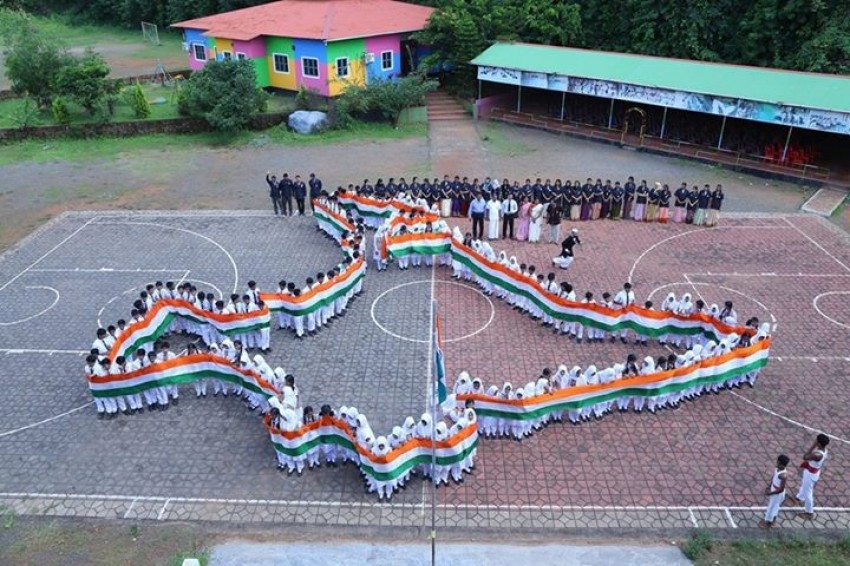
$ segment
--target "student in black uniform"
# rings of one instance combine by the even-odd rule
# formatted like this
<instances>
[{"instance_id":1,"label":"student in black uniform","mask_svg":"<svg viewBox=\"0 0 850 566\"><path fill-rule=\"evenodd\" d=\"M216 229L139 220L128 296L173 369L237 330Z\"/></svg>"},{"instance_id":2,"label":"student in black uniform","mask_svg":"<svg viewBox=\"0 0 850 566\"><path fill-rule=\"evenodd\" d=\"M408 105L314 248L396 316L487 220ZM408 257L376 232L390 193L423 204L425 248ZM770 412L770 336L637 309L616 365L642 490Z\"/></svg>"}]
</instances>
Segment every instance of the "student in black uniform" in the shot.
<instances>
[{"instance_id":1,"label":"student in black uniform","mask_svg":"<svg viewBox=\"0 0 850 566\"><path fill-rule=\"evenodd\" d=\"M275 175L271 175L267 170L266 176L266 180L269 187L269 195L273 203L274 211L275 215L279 215L281 206L280 199L280 189Z\"/></svg>"},{"instance_id":2,"label":"student in black uniform","mask_svg":"<svg viewBox=\"0 0 850 566\"><path fill-rule=\"evenodd\" d=\"M305 212L305 202L307 194L306 184L301 179L299 175L296 175L293 185L293 193L297 204L299 216L303 216Z\"/></svg>"},{"instance_id":3,"label":"student in black uniform","mask_svg":"<svg viewBox=\"0 0 850 566\"><path fill-rule=\"evenodd\" d=\"M292 214L292 204L291 200L293 191L293 181L289 178L288 173L284 173L282 178L279 183L281 203L281 214L291 216Z\"/></svg>"},{"instance_id":4,"label":"student in black uniform","mask_svg":"<svg viewBox=\"0 0 850 566\"><path fill-rule=\"evenodd\" d=\"M311 210L312 208L312 201L320 197L322 192L322 184L321 180L316 177L315 173L311 172L309 176L309 193L311 204Z\"/></svg>"}]
</instances>

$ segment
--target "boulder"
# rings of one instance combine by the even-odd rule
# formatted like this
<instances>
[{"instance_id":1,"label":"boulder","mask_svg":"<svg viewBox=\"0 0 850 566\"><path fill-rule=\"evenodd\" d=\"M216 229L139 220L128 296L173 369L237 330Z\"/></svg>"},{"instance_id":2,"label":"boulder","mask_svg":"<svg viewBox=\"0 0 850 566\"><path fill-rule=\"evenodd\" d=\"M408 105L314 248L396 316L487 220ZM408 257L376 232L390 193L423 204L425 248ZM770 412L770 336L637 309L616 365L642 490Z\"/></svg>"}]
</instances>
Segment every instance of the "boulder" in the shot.
<instances>
[{"instance_id":1,"label":"boulder","mask_svg":"<svg viewBox=\"0 0 850 566\"><path fill-rule=\"evenodd\" d=\"M302 110L291 113L288 119L288 127L301 134L310 134L323 130L327 125L327 113L318 111L304 111Z\"/></svg>"}]
</instances>

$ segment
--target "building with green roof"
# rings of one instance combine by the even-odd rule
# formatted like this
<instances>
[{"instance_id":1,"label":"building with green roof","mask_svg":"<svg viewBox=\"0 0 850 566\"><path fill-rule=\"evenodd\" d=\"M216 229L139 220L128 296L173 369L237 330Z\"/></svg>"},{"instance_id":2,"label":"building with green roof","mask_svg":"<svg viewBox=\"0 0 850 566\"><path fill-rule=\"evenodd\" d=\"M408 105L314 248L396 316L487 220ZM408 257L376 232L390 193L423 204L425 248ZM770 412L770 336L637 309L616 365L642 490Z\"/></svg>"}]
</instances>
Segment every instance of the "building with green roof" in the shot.
<instances>
[{"instance_id":1,"label":"building with green roof","mask_svg":"<svg viewBox=\"0 0 850 566\"><path fill-rule=\"evenodd\" d=\"M604 115L594 125L613 130L622 127L624 135L629 129L630 114L638 113L643 122L640 127L641 146L645 128L652 130L646 134L662 139L670 138L671 119L692 129L711 130L711 143L704 132L699 143L723 150L730 150L724 139L728 123L735 131L749 129L743 136L734 135L735 150L756 152L760 158L786 163L791 159L808 161L822 154L818 146L830 151L836 138L818 138L816 133L838 135L844 148L842 154L846 160L850 129L850 77L684 60L522 43L496 43L471 61L477 68L479 83L479 108L486 111L498 99L496 106L508 113L541 115L549 120L582 121L574 117L589 107L585 114ZM775 140L769 147L759 148L758 135Z\"/></svg>"}]
</instances>

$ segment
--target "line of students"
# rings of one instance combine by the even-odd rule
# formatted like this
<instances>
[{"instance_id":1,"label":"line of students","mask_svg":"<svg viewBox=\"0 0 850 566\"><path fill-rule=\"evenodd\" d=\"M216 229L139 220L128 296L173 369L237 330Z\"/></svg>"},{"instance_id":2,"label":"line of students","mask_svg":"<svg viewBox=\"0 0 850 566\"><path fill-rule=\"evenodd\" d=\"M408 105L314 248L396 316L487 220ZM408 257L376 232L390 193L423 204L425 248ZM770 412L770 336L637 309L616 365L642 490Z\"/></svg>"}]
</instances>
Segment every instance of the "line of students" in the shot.
<instances>
[{"instance_id":1,"label":"line of students","mask_svg":"<svg viewBox=\"0 0 850 566\"><path fill-rule=\"evenodd\" d=\"M272 202L275 215L288 216L294 215L292 202L294 198L299 216L305 215L306 205L306 199L308 195L311 201L322 194L322 182L314 173L310 173L308 183L304 183L299 174L292 178L285 171L279 179L268 170L266 176L266 181L269 188L269 196Z\"/></svg>"},{"instance_id":2,"label":"line of students","mask_svg":"<svg viewBox=\"0 0 850 566\"><path fill-rule=\"evenodd\" d=\"M576 221L603 219L626 219L651 222L673 222L712 226L717 225L725 194L719 183L713 191L707 183L700 189L696 184L689 188L685 182L673 192L667 184L657 183L650 185L644 180L637 184L632 176L623 183L587 178L585 182L536 179L533 183L528 177L524 182L486 178L483 182L465 177L455 176L453 180L446 174L442 180L424 178L421 182L414 176L409 184L402 178L397 182L392 178L385 184L381 178L373 185L366 178L361 185L349 184L348 191L364 196L380 199L398 198L405 194L414 201L422 200L430 210L433 206L443 216L468 217L474 200L479 193L485 201L516 202L502 211L502 215L511 222L516 219L521 226L524 220L530 221L532 209L537 205L557 204L563 218Z\"/></svg>"}]
</instances>

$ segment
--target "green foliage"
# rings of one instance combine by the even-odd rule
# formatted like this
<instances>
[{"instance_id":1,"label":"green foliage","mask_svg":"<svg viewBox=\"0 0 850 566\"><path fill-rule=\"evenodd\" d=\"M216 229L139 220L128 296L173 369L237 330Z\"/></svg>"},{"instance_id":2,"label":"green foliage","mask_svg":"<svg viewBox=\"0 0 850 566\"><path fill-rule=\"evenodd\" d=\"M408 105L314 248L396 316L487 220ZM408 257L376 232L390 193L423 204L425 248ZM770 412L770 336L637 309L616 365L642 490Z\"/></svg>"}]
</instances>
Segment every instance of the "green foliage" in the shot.
<instances>
[{"instance_id":1,"label":"green foliage","mask_svg":"<svg viewBox=\"0 0 850 566\"><path fill-rule=\"evenodd\" d=\"M141 119L145 119L149 117L151 113L151 109L140 83L137 81L135 85L130 90L128 98L135 117Z\"/></svg>"},{"instance_id":2,"label":"green foliage","mask_svg":"<svg viewBox=\"0 0 850 566\"><path fill-rule=\"evenodd\" d=\"M348 87L335 103L335 118L337 127L346 127L351 124L352 115L374 112L380 113L396 127L402 111L407 108L425 104L425 94L436 89L438 85L437 81L429 80L420 74L415 73L394 81L371 81L364 87L353 85Z\"/></svg>"},{"instance_id":3,"label":"green foliage","mask_svg":"<svg viewBox=\"0 0 850 566\"><path fill-rule=\"evenodd\" d=\"M183 91L184 97L178 102L181 114L203 118L212 126L220 131L235 132L245 129L255 115L265 107L267 95L256 84L256 75L252 61L231 61L210 62L200 71L192 74Z\"/></svg>"},{"instance_id":4,"label":"green foliage","mask_svg":"<svg viewBox=\"0 0 850 566\"><path fill-rule=\"evenodd\" d=\"M711 551L714 541L712 535L707 530L697 529L683 545L682 550L686 557L691 560L697 560L706 554Z\"/></svg>"},{"instance_id":5,"label":"green foliage","mask_svg":"<svg viewBox=\"0 0 850 566\"><path fill-rule=\"evenodd\" d=\"M106 102L104 99L112 86L107 78L109 69L102 56L88 48L81 58L73 58L70 63L62 67L56 75L54 86L55 93L61 95L83 107L90 115L95 115L99 107Z\"/></svg>"},{"instance_id":6,"label":"green foliage","mask_svg":"<svg viewBox=\"0 0 850 566\"><path fill-rule=\"evenodd\" d=\"M10 114L6 117L19 128L25 130L37 124L39 115L39 108L37 103L29 96L25 96Z\"/></svg>"},{"instance_id":7,"label":"green foliage","mask_svg":"<svg viewBox=\"0 0 850 566\"><path fill-rule=\"evenodd\" d=\"M52 111L55 121L59 124L66 125L71 122L70 112L66 102L60 97L55 97L52 102Z\"/></svg>"},{"instance_id":8,"label":"green foliage","mask_svg":"<svg viewBox=\"0 0 850 566\"><path fill-rule=\"evenodd\" d=\"M19 17L7 11L0 16L7 23L2 24L3 42L6 47L4 52L5 60L5 72L14 93L31 96L41 107L49 107L57 76L71 60L70 56L48 36L37 29L28 18Z\"/></svg>"},{"instance_id":9,"label":"green foliage","mask_svg":"<svg viewBox=\"0 0 850 566\"><path fill-rule=\"evenodd\" d=\"M326 104L318 90L311 88L307 88L301 85L295 97L295 105L297 110L323 110Z\"/></svg>"}]
</instances>

